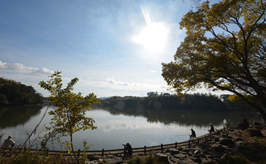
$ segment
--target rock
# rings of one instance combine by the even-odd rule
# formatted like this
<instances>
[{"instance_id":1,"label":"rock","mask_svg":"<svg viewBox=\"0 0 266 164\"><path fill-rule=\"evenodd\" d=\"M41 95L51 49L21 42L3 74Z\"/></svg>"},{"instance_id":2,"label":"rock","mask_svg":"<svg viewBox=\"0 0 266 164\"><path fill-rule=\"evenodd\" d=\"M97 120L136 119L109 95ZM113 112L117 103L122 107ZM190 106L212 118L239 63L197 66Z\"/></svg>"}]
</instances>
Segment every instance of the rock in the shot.
<instances>
[{"instance_id":1,"label":"rock","mask_svg":"<svg viewBox=\"0 0 266 164\"><path fill-rule=\"evenodd\" d=\"M169 156L172 155L170 152L165 152L165 155Z\"/></svg>"},{"instance_id":2,"label":"rock","mask_svg":"<svg viewBox=\"0 0 266 164\"><path fill-rule=\"evenodd\" d=\"M156 153L156 157L158 162L162 163L169 164L168 157L166 154L158 153Z\"/></svg>"},{"instance_id":3,"label":"rock","mask_svg":"<svg viewBox=\"0 0 266 164\"><path fill-rule=\"evenodd\" d=\"M222 155L221 159L224 159L227 155L227 153L223 154L225 155Z\"/></svg>"},{"instance_id":4,"label":"rock","mask_svg":"<svg viewBox=\"0 0 266 164\"><path fill-rule=\"evenodd\" d=\"M238 141L243 141L243 139L241 138L236 138L233 140Z\"/></svg>"},{"instance_id":5,"label":"rock","mask_svg":"<svg viewBox=\"0 0 266 164\"><path fill-rule=\"evenodd\" d=\"M254 125L261 126L262 126L262 124L258 122L254 122Z\"/></svg>"},{"instance_id":6,"label":"rock","mask_svg":"<svg viewBox=\"0 0 266 164\"><path fill-rule=\"evenodd\" d=\"M171 153L171 155L173 155L180 153L179 152L179 150L177 149L170 149L166 151Z\"/></svg>"},{"instance_id":7,"label":"rock","mask_svg":"<svg viewBox=\"0 0 266 164\"><path fill-rule=\"evenodd\" d=\"M180 160L178 164L196 164L194 162L187 160L181 160L181 162Z\"/></svg>"},{"instance_id":8,"label":"rock","mask_svg":"<svg viewBox=\"0 0 266 164\"><path fill-rule=\"evenodd\" d=\"M198 147L194 147L196 148L191 148L190 151L192 154L196 154L202 152L202 149Z\"/></svg>"},{"instance_id":9,"label":"rock","mask_svg":"<svg viewBox=\"0 0 266 164\"><path fill-rule=\"evenodd\" d=\"M187 154L188 156L192 156L194 155L190 152L188 152Z\"/></svg>"},{"instance_id":10,"label":"rock","mask_svg":"<svg viewBox=\"0 0 266 164\"><path fill-rule=\"evenodd\" d=\"M221 138L220 141L221 146L222 145L226 145L226 146L230 145L234 145L234 142L229 138Z\"/></svg>"},{"instance_id":11,"label":"rock","mask_svg":"<svg viewBox=\"0 0 266 164\"><path fill-rule=\"evenodd\" d=\"M248 123L247 119L243 119L243 122L238 124L238 128L242 130L244 130L248 128L249 127L249 123Z\"/></svg>"},{"instance_id":12,"label":"rock","mask_svg":"<svg viewBox=\"0 0 266 164\"><path fill-rule=\"evenodd\" d=\"M212 162L212 159L206 158L208 159L203 159L202 162L202 164L207 164Z\"/></svg>"},{"instance_id":13,"label":"rock","mask_svg":"<svg viewBox=\"0 0 266 164\"><path fill-rule=\"evenodd\" d=\"M108 158L113 158L115 156L113 155L107 155Z\"/></svg>"},{"instance_id":14,"label":"rock","mask_svg":"<svg viewBox=\"0 0 266 164\"><path fill-rule=\"evenodd\" d=\"M96 156L92 155L88 155L87 158L88 159L91 161L93 160L97 160L100 159Z\"/></svg>"},{"instance_id":15,"label":"rock","mask_svg":"<svg viewBox=\"0 0 266 164\"><path fill-rule=\"evenodd\" d=\"M211 153L213 150L212 146L210 144L209 147L206 147L202 148L202 153L207 154L211 154Z\"/></svg>"},{"instance_id":16,"label":"rock","mask_svg":"<svg viewBox=\"0 0 266 164\"><path fill-rule=\"evenodd\" d=\"M188 148L184 149L183 148L183 152L187 153L191 150Z\"/></svg>"},{"instance_id":17,"label":"rock","mask_svg":"<svg viewBox=\"0 0 266 164\"><path fill-rule=\"evenodd\" d=\"M201 152L199 150L195 150L194 153L195 154L199 154Z\"/></svg>"},{"instance_id":18,"label":"rock","mask_svg":"<svg viewBox=\"0 0 266 164\"><path fill-rule=\"evenodd\" d=\"M208 155L206 156L207 158L212 160L216 158L214 155Z\"/></svg>"},{"instance_id":19,"label":"rock","mask_svg":"<svg viewBox=\"0 0 266 164\"><path fill-rule=\"evenodd\" d=\"M199 158L195 158L197 157L190 156L189 159L193 161L193 162L200 163L203 161Z\"/></svg>"},{"instance_id":20,"label":"rock","mask_svg":"<svg viewBox=\"0 0 266 164\"><path fill-rule=\"evenodd\" d=\"M234 143L238 146L240 146L244 145L244 142L243 141L237 141Z\"/></svg>"},{"instance_id":21,"label":"rock","mask_svg":"<svg viewBox=\"0 0 266 164\"><path fill-rule=\"evenodd\" d=\"M123 162L124 161L120 158L107 158L103 160L105 163L112 164L119 164Z\"/></svg>"},{"instance_id":22,"label":"rock","mask_svg":"<svg viewBox=\"0 0 266 164\"><path fill-rule=\"evenodd\" d=\"M217 153L221 153L225 152L225 148L223 146L219 145L215 145L211 147L213 148L212 149Z\"/></svg>"},{"instance_id":23,"label":"rock","mask_svg":"<svg viewBox=\"0 0 266 164\"><path fill-rule=\"evenodd\" d=\"M179 151L183 151L184 148L183 147L179 147L178 149Z\"/></svg>"},{"instance_id":24,"label":"rock","mask_svg":"<svg viewBox=\"0 0 266 164\"><path fill-rule=\"evenodd\" d=\"M99 159L99 161L98 159L99 163L103 163L104 162L103 159Z\"/></svg>"},{"instance_id":25,"label":"rock","mask_svg":"<svg viewBox=\"0 0 266 164\"><path fill-rule=\"evenodd\" d=\"M224 134L220 137L225 138L227 138L229 136Z\"/></svg>"},{"instance_id":26,"label":"rock","mask_svg":"<svg viewBox=\"0 0 266 164\"><path fill-rule=\"evenodd\" d=\"M184 154L179 153L179 154L174 155L174 157L182 160L182 159L186 158L186 155Z\"/></svg>"},{"instance_id":27,"label":"rock","mask_svg":"<svg viewBox=\"0 0 266 164\"><path fill-rule=\"evenodd\" d=\"M209 144L211 145L216 144L216 141L210 141Z\"/></svg>"},{"instance_id":28,"label":"rock","mask_svg":"<svg viewBox=\"0 0 266 164\"><path fill-rule=\"evenodd\" d=\"M206 156L206 154L200 153L193 155L198 158L205 158Z\"/></svg>"},{"instance_id":29,"label":"rock","mask_svg":"<svg viewBox=\"0 0 266 164\"><path fill-rule=\"evenodd\" d=\"M219 136L218 137L214 137L213 140L214 141L220 141Z\"/></svg>"},{"instance_id":30,"label":"rock","mask_svg":"<svg viewBox=\"0 0 266 164\"><path fill-rule=\"evenodd\" d=\"M259 137L263 137L263 135L260 130L249 128L246 130L250 133L251 137L255 137L253 136Z\"/></svg>"},{"instance_id":31,"label":"rock","mask_svg":"<svg viewBox=\"0 0 266 164\"><path fill-rule=\"evenodd\" d=\"M175 163L179 163L180 159L172 157L173 158L170 158L171 161Z\"/></svg>"}]
</instances>

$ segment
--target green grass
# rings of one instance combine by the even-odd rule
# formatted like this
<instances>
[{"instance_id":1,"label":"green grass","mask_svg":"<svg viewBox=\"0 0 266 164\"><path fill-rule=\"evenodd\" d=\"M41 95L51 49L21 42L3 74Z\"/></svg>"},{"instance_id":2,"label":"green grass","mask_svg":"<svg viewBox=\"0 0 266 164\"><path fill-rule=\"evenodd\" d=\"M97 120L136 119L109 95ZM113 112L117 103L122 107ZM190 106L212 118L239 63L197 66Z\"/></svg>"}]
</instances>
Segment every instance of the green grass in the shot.
<instances>
[{"instance_id":1,"label":"green grass","mask_svg":"<svg viewBox=\"0 0 266 164\"><path fill-rule=\"evenodd\" d=\"M156 160L156 156L155 153L151 152L149 152L149 154L145 156L141 156L137 155L132 157L128 159L127 163L130 164L161 164Z\"/></svg>"}]
</instances>

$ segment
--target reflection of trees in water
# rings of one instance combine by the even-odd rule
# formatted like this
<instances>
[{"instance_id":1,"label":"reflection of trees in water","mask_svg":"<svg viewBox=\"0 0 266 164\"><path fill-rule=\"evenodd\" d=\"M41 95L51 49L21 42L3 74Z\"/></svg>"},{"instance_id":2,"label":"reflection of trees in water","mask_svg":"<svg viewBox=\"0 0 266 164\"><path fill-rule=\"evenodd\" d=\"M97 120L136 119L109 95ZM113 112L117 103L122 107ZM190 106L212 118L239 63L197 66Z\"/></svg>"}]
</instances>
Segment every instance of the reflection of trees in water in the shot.
<instances>
[{"instance_id":1,"label":"reflection of trees in water","mask_svg":"<svg viewBox=\"0 0 266 164\"><path fill-rule=\"evenodd\" d=\"M14 127L16 126L25 124L26 122L30 120L30 118L37 115L41 113L42 106L38 105L34 106L9 106L5 107L1 106L0 113L0 129L3 129L9 127Z\"/></svg>"},{"instance_id":2,"label":"reflection of trees in water","mask_svg":"<svg viewBox=\"0 0 266 164\"><path fill-rule=\"evenodd\" d=\"M246 119L253 120L258 119L257 114L253 114L229 112L213 112L207 111L209 112L201 111L203 112L198 111L188 110L177 110L179 111L173 110L141 110L125 109L121 110L115 109L103 109L108 111L113 115L117 115L122 114L126 116L141 116L146 117L148 122L150 122L154 123L158 122L162 123L166 125L171 124L176 124L186 126L196 126L205 127L210 125L208 124L212 124L215 126L221 125L222 122L223 124L224 119L228 119L231 123L232 124L236 124L242 121L243 118L248 118Z\"/></svg>"}]
</instances>

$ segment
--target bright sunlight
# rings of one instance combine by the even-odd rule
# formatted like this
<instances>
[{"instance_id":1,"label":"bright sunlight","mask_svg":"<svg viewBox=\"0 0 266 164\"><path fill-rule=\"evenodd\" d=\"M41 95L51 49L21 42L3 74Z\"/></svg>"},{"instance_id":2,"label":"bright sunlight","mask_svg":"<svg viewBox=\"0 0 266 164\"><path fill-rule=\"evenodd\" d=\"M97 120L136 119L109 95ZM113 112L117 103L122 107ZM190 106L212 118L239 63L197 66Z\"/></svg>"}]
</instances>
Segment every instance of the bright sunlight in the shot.
<instances>
[{"instance_id":1,"label":"bright sunlight","mask_svg":"<svg viewBox=\"0 0 266 164\"><path fill-rule=\"evenodd\" d=\"M162 23L153 23L149 25L139 34L141 35L136 36L134 39L135 42L142 45L150 51L156 51L160 50L164 47L166 40L167 33L167 29L165 27Z\"/></svg>"},{"instance_id":2,"label":"bright sunlight","mask_svg":"<svg viewBox=\"0 0 266 164\"><path fill-rule=\"evenodd\" d=\"M163 49L165 45L167 38L168 30L164 24L162 22L156 23L151 22L149 15L149 14L146 9L141 8L142 10L143 15L145 19L146 23L147 26L136 36L133 37L133 42L143 45L147 50L152 51L158 51Z\"/></svg>"}]
</instances>

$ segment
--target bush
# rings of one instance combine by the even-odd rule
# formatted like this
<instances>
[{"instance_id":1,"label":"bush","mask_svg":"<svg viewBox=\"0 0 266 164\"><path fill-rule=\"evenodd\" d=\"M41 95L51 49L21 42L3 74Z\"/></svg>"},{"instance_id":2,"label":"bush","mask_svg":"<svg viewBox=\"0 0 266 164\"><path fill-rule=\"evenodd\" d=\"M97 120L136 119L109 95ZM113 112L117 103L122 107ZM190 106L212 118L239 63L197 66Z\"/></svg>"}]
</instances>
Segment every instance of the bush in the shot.
<instances>
[{"instance_id":1,"label":"bush","mask_svg":"<svg viewBox=\"0 0 266 164\"><path fill-rule=\"evenodd\" d=\"M160 163L156 160L156 156L154 152L149 152L149 154L145 156L142 156L142 157L138 155L131 157L133 158L128 159L127 163L130 164L158 164Z\"/></svg>"},{"instance_id":2,"label":"bush","mask_svg":"<svg viewBox=\"0 0 266 164\"><path fill-rule=\"evenodd\" d=\"M37 163L40 164L55 163L60 164L71 163L71 160L67 160L60 155L54 155L52 156L48 155L48 156L39 152L31 152L31 150L30 149L24 150L19 151L18 149L13 149L11 152L2 150L0 152L0 164L27 164L33 164Z\"/></svg>"},{"instance_id":3,"label":"bush","mask_svg":"<svg viewBox=\"0 0 266 164\"><path fill-rule=\"evenodd\" d=\"M248 162L250 162L241 154L237 154L233 156L229 155L226 155L225 158L224 158L217 163L221 164L227 164L231 163L236 164L242 164Z\"/></svg>"}]
</instances>

